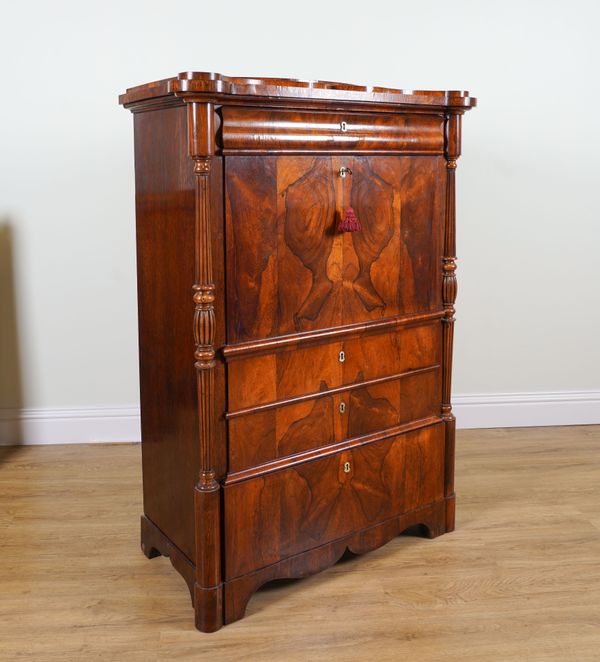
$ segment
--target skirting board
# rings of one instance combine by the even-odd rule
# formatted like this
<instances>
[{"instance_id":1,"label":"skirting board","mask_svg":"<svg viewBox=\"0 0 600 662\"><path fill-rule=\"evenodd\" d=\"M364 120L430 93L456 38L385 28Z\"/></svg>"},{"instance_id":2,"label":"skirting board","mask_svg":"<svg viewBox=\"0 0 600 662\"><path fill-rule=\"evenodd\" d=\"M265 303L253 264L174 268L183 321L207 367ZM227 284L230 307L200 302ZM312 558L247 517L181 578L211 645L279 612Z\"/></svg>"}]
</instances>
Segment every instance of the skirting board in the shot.
<instances>
[{"instance_id":1,"label":"skirting board","mask_svg":"<svg viewBox=\"0 0 600 662\"><path fill-rule=\"evenodd\" d=\"M141 438L139 405L126 407L105 407L89 408L0 410L0 446L13 445L64 444L118 442L139 442Z\"/></svg>"},{"instance_id":2,"label":"skirting board","mask_svg":"<svg viewBox=\"0 0 600 662\"><path fill-rule=\"evenodd\" d=\"M508 427L554 426L573 425L600 424L600 391L563 391L559 392L543 392L480 394L457 395L452 398L453 410L457 420L457 427L462 429Z\"/></svg>"},{"instance_id":3,"label":"skirting board","mask_svg":"<svg viewBox=\"0 0 600 662\"><path fill-rule=\"evenodd\" d=\"M126 407L0 410L0 445L71 444L83 443L140 442L139 406ZM463 429L478 428L549 426L592 424L600 424L600 391L482 394L454 395L453 400L453 409L457 419L457 427Z\"/></svg>"}]
</instances>

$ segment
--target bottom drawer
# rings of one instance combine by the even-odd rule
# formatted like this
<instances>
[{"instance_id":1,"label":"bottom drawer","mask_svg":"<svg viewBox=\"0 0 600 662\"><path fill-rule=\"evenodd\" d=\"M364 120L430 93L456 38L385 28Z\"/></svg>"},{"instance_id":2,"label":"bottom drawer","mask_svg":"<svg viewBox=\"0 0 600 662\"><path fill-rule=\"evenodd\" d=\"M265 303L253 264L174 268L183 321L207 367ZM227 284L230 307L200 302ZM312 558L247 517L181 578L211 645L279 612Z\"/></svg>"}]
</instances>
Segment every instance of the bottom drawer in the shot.
<instances>
[{"instance_id":1,"label":"bottom drawer","mask_svg":"<svg viewBox=\"0 0 600 662\"><path fill-rule=\"evenodd\" d=\"M443 497L444 457L443 423L434 425L391 438L376 441L328 456L285 468L278 471L228 485L224 487L225 549L225 576L229 580L400 514L438 500Z\"/></svg>"}]
</instances>

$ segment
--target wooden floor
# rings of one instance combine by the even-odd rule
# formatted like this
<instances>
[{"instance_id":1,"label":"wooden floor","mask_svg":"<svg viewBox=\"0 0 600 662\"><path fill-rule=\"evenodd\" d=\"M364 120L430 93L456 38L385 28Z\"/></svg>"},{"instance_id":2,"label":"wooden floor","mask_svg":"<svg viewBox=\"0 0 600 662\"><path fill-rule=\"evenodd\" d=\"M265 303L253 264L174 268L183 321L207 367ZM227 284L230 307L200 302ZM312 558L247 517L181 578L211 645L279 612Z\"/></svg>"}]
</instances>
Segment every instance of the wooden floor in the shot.
<instances>
[{"instance_id":1,"label":"wooden floor","mask_svg":"<svg viewBox=\"0 0 600 662\"><path fill-rule=\"evenodd\" d=\"M136 445L100 445L28 447L0 450L0 659L68 662L184 660L271 661L372 660L505 662L511 660L600 661L600 426L476 431L459 431L457 449L457 531L434 540L401 536L375 552L341 563L315 577L262 589L250 602L246 618L208 636L195 631L187 587L163 557L149 561L139 551L138 529L141 506L140 448Z\"/></svg>"}]
</instances>

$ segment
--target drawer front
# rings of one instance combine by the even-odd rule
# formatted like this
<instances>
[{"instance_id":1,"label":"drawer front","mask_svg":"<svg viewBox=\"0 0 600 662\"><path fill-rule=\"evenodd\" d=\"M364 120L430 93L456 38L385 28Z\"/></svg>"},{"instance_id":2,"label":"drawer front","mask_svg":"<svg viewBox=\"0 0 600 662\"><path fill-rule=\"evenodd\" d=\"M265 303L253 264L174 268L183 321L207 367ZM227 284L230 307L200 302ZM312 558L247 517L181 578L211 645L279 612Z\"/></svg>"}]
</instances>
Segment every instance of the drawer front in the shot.
<instances>
[{"instance_id":1,"label":"drawer front","mask_svg":"<svg viewBox=\"0 0 600 662\"><path fill-rule=\"evenodd\" d=\"M222 107L222 143L224 151L265 151L282 150L295 152L304 150L345 151L384 151L435 154L444 154L444 119L442 114L420 115L337 113L293 112L282 110L269 110L229 107Z\"/></svg>"},{"instance_id":2,"label":"drawer front","mask_svg":"<svg viewBox=\"0 0 600 662\"><path fill-rule=\"evenodd\" d=\"M228 399L230 412L316 393L345 385L394 375L439 364L441 359L441 325L439 321L388 332L358 336L326 343L273 352L269 354L233 359L228 364Z\"/></svg>"},{"instance_id":3,"label":"drawer front","mask_svg":"<svg viewBox=\"0 0 600 662\"><path fill-rule=\"evenodd\" d=\"M419 372L385 382L320 396L301 402L275 407L229 419L229 467L231 473L302 452L426 418L440 415L441 405L441 376L439 368L423 372Z\"/></svg>"},{"instance_id":4,"label":"drawer front","mask_svg":"<svg viewBox=\"0 0 600 662\"><path fill-rule=\"evenodd\" d=\"M224 486L225 537L229 542L225 552L225 575L229 580L390 518L436 501L443 497L444 457L443 424L437 424L390 439L385 439L258 477Z\"/></svg>"},{"instance_id":5,"label":"drawer front","mask_svg":"<svg viewBox=\"0 0 600 662\"><path fill-rule=\"evenodd\" d=\"M356 156L234 156L225 158L227 258L227 341L231 344L399 316L431 313L442 310L441 291L442 240L445 193L445 161L443 156ZM359 232L342 232L337 228L348 206L353 208L362 226ZM353 174L341 177L340 168L349 168Z\"/></svg>"}]
</instances>

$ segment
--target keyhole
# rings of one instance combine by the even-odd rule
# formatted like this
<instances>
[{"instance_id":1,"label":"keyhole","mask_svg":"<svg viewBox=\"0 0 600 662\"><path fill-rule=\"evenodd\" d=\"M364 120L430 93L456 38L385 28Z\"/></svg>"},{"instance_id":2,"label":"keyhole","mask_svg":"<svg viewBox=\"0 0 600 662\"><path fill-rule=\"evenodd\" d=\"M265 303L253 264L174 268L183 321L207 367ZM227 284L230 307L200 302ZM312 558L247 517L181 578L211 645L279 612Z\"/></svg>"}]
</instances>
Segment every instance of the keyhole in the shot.
<instances>
[{"instance_id":1,"label":"keyhole","mask_svg":"<svg viewBox=\"0 0 600 662\"><path fill-rule=\"evenodd\" d=\"M346 121L342 121L340 124L340 128L342 132L347 132L347 125Z\"/></svg>"},{"instance_id":2,"label":"keyhole","mask_svg":"<svg viewBox=\"0 0 600 662\"><path fill-rule=\"evenodd\" d=\"M348 461L344 463L344 467L343 468L345 473L349 473L351 469L351 465Z\"/></svg>"},{"instance_id":3,"label":"keyhole","mask_svg":"<svg viewBox=\"0 0 600 662\"><path fill-rule=\"evenodd\" d=\"M343 363L345 360L345 353L344 351L340 351L339 354L339 362Z\"/></svg>"},{"instance_id":4,"label":"keyhole","mask_svg":"<svg viewBox=\"0 0 600 662\"><path fill-rule=\"evenodd\" d=\"M346 404L343 402L341 402L339 406L339 409L340 413L344 413L346 409Z\"/></svg>"}]
</instances>

